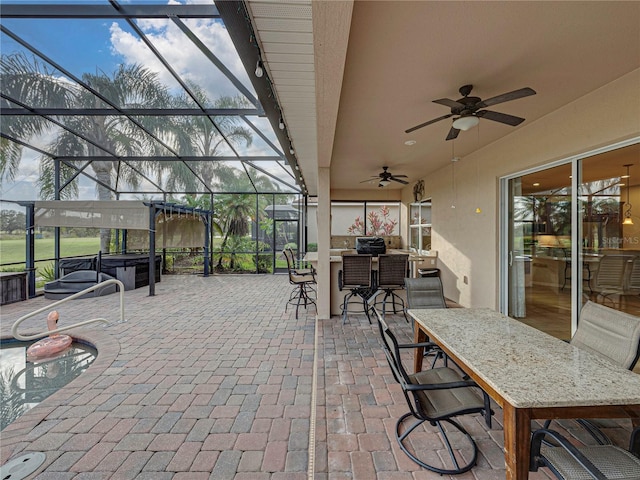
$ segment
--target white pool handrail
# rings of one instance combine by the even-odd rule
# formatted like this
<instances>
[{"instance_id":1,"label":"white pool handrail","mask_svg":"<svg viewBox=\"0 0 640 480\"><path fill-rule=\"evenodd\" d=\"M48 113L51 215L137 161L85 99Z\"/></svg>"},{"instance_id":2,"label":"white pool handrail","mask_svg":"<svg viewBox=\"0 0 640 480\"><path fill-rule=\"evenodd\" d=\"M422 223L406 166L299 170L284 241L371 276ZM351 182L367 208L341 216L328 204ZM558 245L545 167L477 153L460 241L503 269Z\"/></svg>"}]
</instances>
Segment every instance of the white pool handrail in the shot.
<instances>
[{"instance_id":1,"label":"white pool handrail","mask_svg":"<svg viewBox=\"0 0 640 480\"><path fill-rule=\"evenodd\" d=\"M74 299L87 293L110 284L117 284L119 288L120 298L120 322L124 322L124 284L120 281L116 279L109 279L87 288L83 290L23 316L14 323L11 331L14 338L23 341L29 341L45 337L53 333L57 333L96 322L111 323L103 318L96 318L77 323L73 325L63 327L33 335L20 335L17 330L20 324L25 320L66 302Z\"/></svg>"}]
</instances>

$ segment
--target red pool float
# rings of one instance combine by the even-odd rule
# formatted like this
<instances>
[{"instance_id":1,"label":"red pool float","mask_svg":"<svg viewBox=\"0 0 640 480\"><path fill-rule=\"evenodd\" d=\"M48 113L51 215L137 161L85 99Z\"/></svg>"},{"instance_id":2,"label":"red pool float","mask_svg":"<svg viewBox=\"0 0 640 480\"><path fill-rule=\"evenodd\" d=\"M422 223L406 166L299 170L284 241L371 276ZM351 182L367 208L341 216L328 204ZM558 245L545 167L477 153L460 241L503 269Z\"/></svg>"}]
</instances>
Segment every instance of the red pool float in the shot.
<instances>
[{"instance_id":1,"label":"red pool float","mask_svg":"<svg viewBox=\"0 0 640 480\"><path fill-rule=\"evenodd\" d=\"M52 356L67 349L72 344L72 339L69 335L54 334L36 342L27 349L27 359L38 359ZM53 311L48 314L47 321L48 330L51 331L56 329L59 316L57 311Z\"/></svg>"}]
</instances>

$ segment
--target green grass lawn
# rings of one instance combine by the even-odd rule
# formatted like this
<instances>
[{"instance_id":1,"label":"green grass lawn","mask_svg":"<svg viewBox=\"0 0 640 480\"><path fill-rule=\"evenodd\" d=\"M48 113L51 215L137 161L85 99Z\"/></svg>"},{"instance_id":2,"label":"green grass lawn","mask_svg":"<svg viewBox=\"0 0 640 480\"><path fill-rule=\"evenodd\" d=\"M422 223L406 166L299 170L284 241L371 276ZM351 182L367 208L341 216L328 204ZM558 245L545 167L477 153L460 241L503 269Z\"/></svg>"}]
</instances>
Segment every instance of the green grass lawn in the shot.
<instances>
[{"instance_id":1,"label":"green grass lawn","mask_svg":"<svg viewBox=\"0 0 640 480\"><path fill-rule=\"evenodd\" d=\"M5 237L0 239L0 271L23 271L26 253L25 241L24 237ZM96 255L100 248L100 237L90 238L61 238L61 257L69 257L89 255ZM46 278L51 277L54 260L44 260L54 258L54 238L35 239L36 276ZM253 254L237 254L236 259L236 270L255 272L255 258ZM216 257L215 249L219 247L220 239L214 238L212 247L215 262ZM286 267L286 262L280 257L277 261L277 266L282 268ZM202 268L202 256L198 258L193 268ZM169 252L169 258L175 255ZM177 257L184 256L184 251L183 253ZM16 265L6 265L16 263Z\"/></svg>"},{"instance_id":2,"label":"green grass lawn","mask_svg":"<svg viewBox=\"0 0 640 480\"><path fill-rule=\"evenodd\" d=\"M71 256L96 255L100 248L100 240L98 236L93 238L62 238L60 243L61 253L62 257ZM0 240L0 264L5 264L25 261L26 252L25 239L4 239ZM35 260L54 258L54 238L35 239Z\"/></svg>"}]
</instances>

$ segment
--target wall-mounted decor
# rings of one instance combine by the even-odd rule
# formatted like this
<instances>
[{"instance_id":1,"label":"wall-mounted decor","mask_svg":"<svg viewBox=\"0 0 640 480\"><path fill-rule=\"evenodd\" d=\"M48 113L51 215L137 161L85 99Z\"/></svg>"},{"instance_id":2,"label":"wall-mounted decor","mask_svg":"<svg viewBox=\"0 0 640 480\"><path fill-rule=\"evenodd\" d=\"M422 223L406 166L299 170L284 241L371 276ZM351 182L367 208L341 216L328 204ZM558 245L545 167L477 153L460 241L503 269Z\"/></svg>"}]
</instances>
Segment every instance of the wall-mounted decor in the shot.
<instances>
[{"instance_id":1,"label":"wall-mounted decor","mask_svg":"<svg viewBox=\"0 0 640 480\"><path fill-rule=\"evenodd\" d=\"M414 202L418 202L422 200L424 193L424 180L420 180L415 183L413 190L414 198Z\"/></svg>"}]
</instances>

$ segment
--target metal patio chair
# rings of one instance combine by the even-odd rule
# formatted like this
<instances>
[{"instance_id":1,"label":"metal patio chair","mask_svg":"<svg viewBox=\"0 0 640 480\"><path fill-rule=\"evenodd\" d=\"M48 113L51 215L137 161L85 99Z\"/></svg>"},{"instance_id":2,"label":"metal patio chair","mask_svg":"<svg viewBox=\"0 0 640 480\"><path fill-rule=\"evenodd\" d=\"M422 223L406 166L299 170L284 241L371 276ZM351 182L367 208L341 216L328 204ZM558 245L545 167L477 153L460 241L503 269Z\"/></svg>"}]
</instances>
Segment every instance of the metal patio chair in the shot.
<instances>
[{"instance_id":1,"label":"metal patio chair","mask_svg":"<svg viewBox=\"0 0 640 480\"><path fill-rule=\"evenodd\" d=\"M409 255L403 254L379 254L378 259L377 284L377 290L374 295L376 299L374 305L376 308L381 302L382 306L382 315L385 319L386 312L387 300L391 299L394 314L397 314L397 303L400 307L407 323L409 321L407 317L405 303L404 299L394 291L405 289L405 278L407 278ZM378 295L384 293L382 301L377 299Z\"/></svg>"},{"instance_id":2,"label":"metal patio chair","mask_svg":"<svg viewBox=\"0 0 640 480\"><path fill-rule=\"evenodd\" d=\"M338 285L340 291L347 289L350 291L344 297L342 308L342 324L346 322L349 304L354 298L359 299L362 303L363 311L358 313L365 313L370 324L371 323L370 312L369 314L370 307L368 301L373 292L372 261L372 254L342 254L342 269L338 274Z\"/></svg>"},{"instance_id":3,"label":"metal patio chair","mask_svg":"<svg viewBox=\"0 0 640 480\"><path fill-rule=\"evenodd\" d=\"M533 432L531 442L530 471L537 471L539 467L548 467L559 480L587 480L591 479L602 480L631 480L640 479L640 427L636 427L632 432L628 451L613 445L600 445L577 447L559 433L549 429L540 429Z\"/></svg>"},{"instance_id":4,"label":"metal patio chair","mask_svg":"<svg viewBox=\"0 0 640 480\"><path fill-rule=\"evenodd\" d=\"M625 369L633 370L640 357L640 318L632 315L603 305L589 301L583 305L580 314L578 328L569 343L579 348L601 356ZM594 439L599 445L610 445L611 441L598 427L593 421L585 419L575 419ZM547 420L543 428L548 428L552 420Z\"/></svg>"},{"instance_id":5,"label":"metal patio chair","mask_svg":"<svg viewBox=\"0 0 640 480\"><path fill-rule=\"evenodd\" d=\"M314 287L316 283L315 272L311 269L296 269L293 251L289 249L284 249L283 254L287 262L289 281L294 287L292 291L285 307L285 313L289 304L296 305L296 320L298 317L299 306L304 306L305 310L309 304L316 305L313 295L315 291Z\"/></svg>"},{"instance_id":6,"label":"metal patio chair","mask_svg":"<svg viewBox=\"0 0 640 480\"><path fill-rule=\"evenodd\" d=\"M608 299L615 307L615 303L611 298L612 295L617 295L619 299L626 293L627 271L630 261L634 258L633 255L604 255L598 263L598 269L595 275L594 288L597 294L596 299L601 301L604 304Z\"/></svg>"},{"instance_id":7,"label":"metal patio chair","mask_svg":"<svg viewBox=\"0 0 640 480\"><path fill-rule=\"evenodd\" d=\"M439 276L432 276L428 277L406 278L405 282L407 293L407 307L411 309L429 309L448 308L446 302L443 292L442 282ZM433 355L432 368L439 358L444 358L446 367L448 359L444 353L435 343L432 348L425 350L425 356Z\"/></svg>"},{"instance_id":8,"label":"metal patio chair","mask_svg":"<svg viewBox=\"0 0 640 480\"><path fill-rule=\"evenodd\" d=\"M378 311L374 309L377 319L386 358L396 381L400 384L410 411L401 416L396 424L395 436L401 449L414 462L424 468L442 474L460 474L468 471L476 465L478 449L475 441L459 422L455 420L458 416L477 413L483 414L487 425L491 428L491 414L489 396L471 380L467 380L456 370L446 367L433 368L412 374L406 372L401 359L401 351L419 348L429 348L432 344L428 342L416 344L400 344ZM437 428L448 453L448 458L439 465L434 465L417 457L418 437L408 438L414 430L426 422ZM416 421L409 426L405 426L405 420L412 418ZM446 426L453 427L454 431L447 431ZM449 435L455 438L455 448Z\"/></svg>"},{"instance_id":9,"label":"metal patio chair","mask_svg":"<svg viewBox=\"0 0 640 480\"><path fill-rule=\"evenodd\" d=\"M407 294L407 302L408 308L420 309L427 308L447 308L445 297L444 298L442 283L440 277L435 276L431 277L405 278L405 283Z\"/></svg>"}]
</instances>

